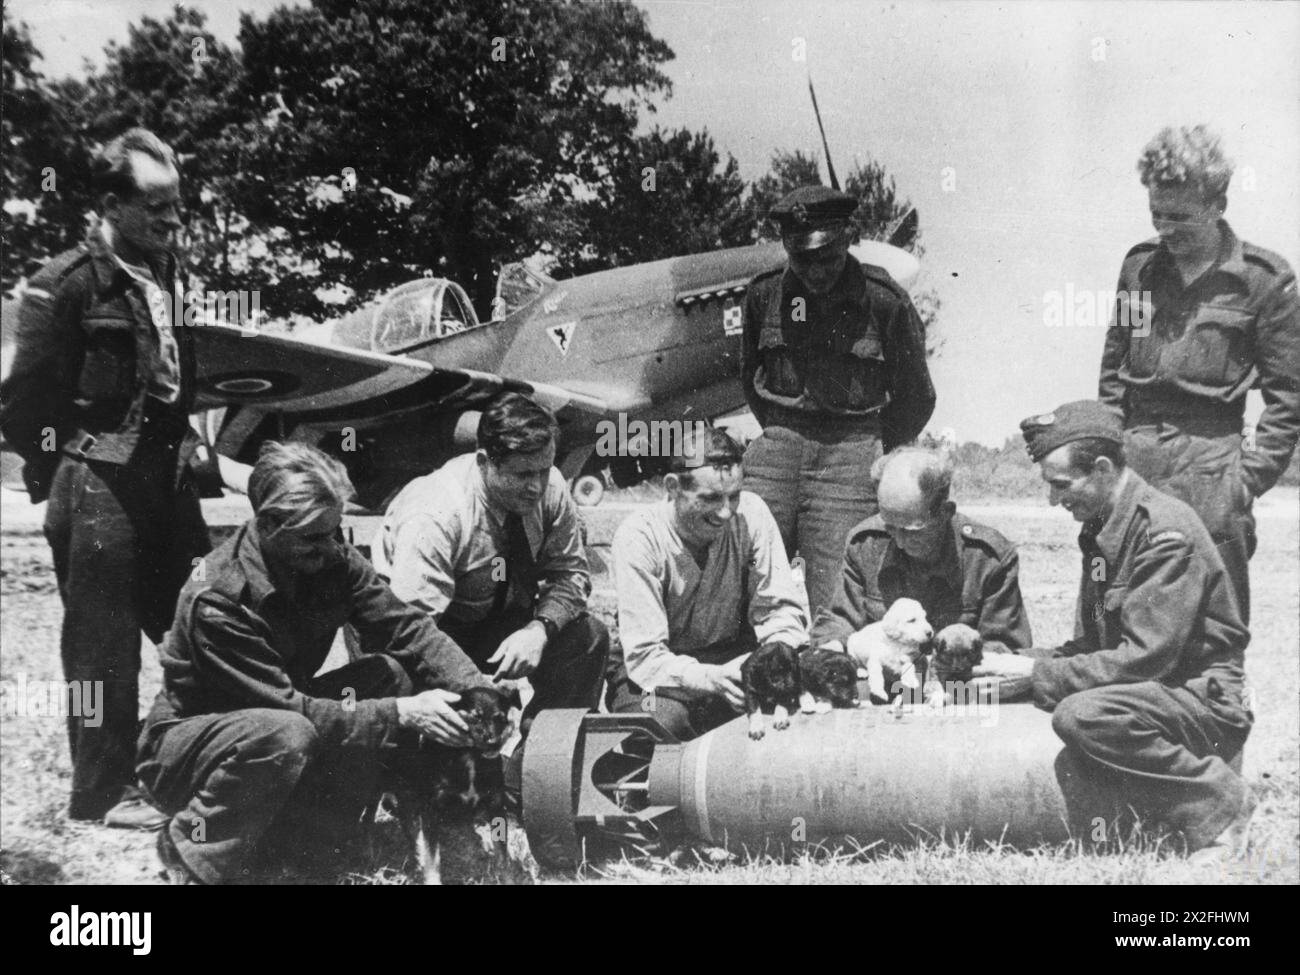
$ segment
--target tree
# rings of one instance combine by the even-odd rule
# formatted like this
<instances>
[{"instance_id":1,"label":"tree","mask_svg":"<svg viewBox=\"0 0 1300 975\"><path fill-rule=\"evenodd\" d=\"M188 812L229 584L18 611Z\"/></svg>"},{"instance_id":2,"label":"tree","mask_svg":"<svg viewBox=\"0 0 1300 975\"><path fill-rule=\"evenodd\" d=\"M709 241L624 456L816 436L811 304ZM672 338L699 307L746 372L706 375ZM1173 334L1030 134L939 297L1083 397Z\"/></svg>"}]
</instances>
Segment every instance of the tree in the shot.
<instances>
[{"instance_id":1,"label":"tree","mask_svg":"<svg viewBox=\"0 0 1300 975\"><path fill-rule=\"evenodd\" d=\"M230 187L235 206L266 239L267 260L262 262L271 310L298 310L319 317L339 311L321 298L322 290L343 289L358 300L429 270L459 280L483 312L491 300L497 263L532 255L551 235L542 217L576 198L631 150L639 109L670 84L657 67L673 55L647 31L644 14L627 4L543 3L514 0L485 4L463 0L318 0L309 8L280 8L260 22L245 14L240 33L245 70L234 99L248 119L236 129L244 164ZM286 255L300 263L287 271Z\"/></svg>"},{"instance_id":2,"label":"tree","mask_svg":"<svg viewBox=\"0 0 1300 975\"><path fill-rule=\"evenodd\" d=\"M570 223L560 225L563 235L555 240L556 272L564 274L585 273L606 268L751 243L747 216L741 201L746 189L733 156L723 166L711 136L682 129L669 133L656 129L638 138L618 156L607 179L596 189L594 198L576 203Z\"/></svg>"},{"instance_id":3,"label":"tree","mask_svg":"<svg viewBox=\"0 0 1300 975\"><path fill-rule=\"evenodd\" d=\"M0 172L3 183L4 206L0 210L0 238L4 241L3 286L8 289L54 254L75 245L84 232L83 215L91 203L87 175L88 149L74 122L68 118L57 86L50 86L35 66L40 57L24 24L12 22L6 10L3 19L3 111L0 116Z\"/></svg>"}]
</instances>

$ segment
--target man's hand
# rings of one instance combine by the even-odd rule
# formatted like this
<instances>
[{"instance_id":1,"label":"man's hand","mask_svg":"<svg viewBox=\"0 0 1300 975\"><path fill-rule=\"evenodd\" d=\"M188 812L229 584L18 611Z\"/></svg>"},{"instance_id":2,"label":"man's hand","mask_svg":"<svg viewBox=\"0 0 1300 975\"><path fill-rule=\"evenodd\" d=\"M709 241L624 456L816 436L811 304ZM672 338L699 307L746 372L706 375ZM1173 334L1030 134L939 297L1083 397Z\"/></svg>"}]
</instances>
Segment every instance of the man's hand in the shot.
<instances>
[{"instance_id":1,"label":"man's hand","mask_svg":"<svg viewBox=\"0 0 1300 975\"><path fill-rule=\"evenodd\" d=\"M409 697L400 697L396 699L399 721L402 727L415 729L423 736L437 743L453 747L469 747L472 743L468 734L468 727L461 715L452 705L460 700L460 696L453 692L441 689L431 689Z\"/></svg>"},{"instance_id":2,"label":"man's hand","mask_svg":"<svg viewBox=\"0 0 1300 975\"><path fill-rule=\"evenodd\" d=\"M1035 658L1011 653L990 652L984 654L981 662L973 668L972 675L976 677L991 677L1014 678L1027 677L1032 674Z\"/></svg>"},{"instance_id":3,"label":"man's hand","mask_svg":"<svg viewBox=\"0 0 1300 975\"><path fill-rule=\"evenodd\" d=\"M532 621L526 626L507 637L488 660L488 664L498 664L497 669L493 676L494 680L523 678L531 676L540 664L547 639L545 627L539 621Z\"/></svg>"},{"instance_id":4,"label":"man's hand","mask_svg":"<svg viewBox=\"0 0 1300 975\"><path fill-rule=\"evenodd\" d=\"M739 711L744 708L744 698L741 671L741 666L747 654L725 664L715 665L704 665L706 686L705 690L712 695L723 697L734 710Z\"/></svg>"}]
</instances>

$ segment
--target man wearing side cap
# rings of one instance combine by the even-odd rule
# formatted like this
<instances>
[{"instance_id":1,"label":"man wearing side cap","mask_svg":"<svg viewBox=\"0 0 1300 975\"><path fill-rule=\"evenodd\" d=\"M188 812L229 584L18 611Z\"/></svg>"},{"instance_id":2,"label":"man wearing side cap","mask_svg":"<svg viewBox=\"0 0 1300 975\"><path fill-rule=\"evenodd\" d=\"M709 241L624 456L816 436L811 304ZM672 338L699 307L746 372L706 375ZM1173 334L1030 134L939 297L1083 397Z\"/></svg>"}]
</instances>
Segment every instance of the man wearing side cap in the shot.
<instances>
[{"instance_id":1,"label":"man wearing side cap","mask_svg":"<svg viewBox=\"0 0 1300 975\"><path fill-rule=\"evenodd\" d=\"M1111 410L1094 401L1076 401L1021 423L1029 451L1050 488L1050 503L1063 505L1081 525L1082 574L1074 638L1056 649L1034 651L1032 656L988 653L975 674L1031 677L1036 705L1053 713L1053 728L1067 745L1057 769L1067 798L1084 794L1094 801L1100 790L1112 792L1123 804L1178 831L1202 858L1244 854L1254 797L1239 773L1241 751L1254 718L1244 702L1244 652L1249 639L1226 568L1205 526L1189 506L1153 488L1125 464L1123 426Z\"/></svg>"},{"instance_id":2,"label":"man wearing side cap","mask_svg":"<svg viewBox=\"0 0 1300 975\"><path fill-rule=\"evenodd\" d=\"M742 383L747 402L764 432L745 452L746 485L766 503L776 521L789 557L802 557L812 614L830 601L837 586L846 537L853 526L878 511L868 473L881 452L910 441L920 433L933 412L935 396L925 359L922 324L907 294L883 269L858 263L848 252L856 233L851 217L859 202L845 193L819 186L797 189L772 209L788 256L787 268L756 277L748 289L743 310Z\"/></svg>"},{"instance_id":3,"label":"man wearing side cap","mask_svg":"<svg viewBox=\"0 0 1300 975\"><path fill-rule=\"evenodd\" d=\"M1248 562L1256 546L1253 500L1272 487L1286 468L1300 436L1300 302L1294 272L1281 256L1237 238L1223 217L1232 167L1221 151L1220 139L1203 126L1162 130L1145 148L1137 166L1150 197L1150 213L1159 237L1134 246L1124 260L1117 289L1120 317L1108 331L1100 371L1099 400L1124 418L1128 461L1150 484L1192 506L1208 528L1222 556L1246 624L1250 617ZM1258 388L1265 404L1251 445L1242 440L1243 414L1249 389Z\"/></svg>"}]
</instances>

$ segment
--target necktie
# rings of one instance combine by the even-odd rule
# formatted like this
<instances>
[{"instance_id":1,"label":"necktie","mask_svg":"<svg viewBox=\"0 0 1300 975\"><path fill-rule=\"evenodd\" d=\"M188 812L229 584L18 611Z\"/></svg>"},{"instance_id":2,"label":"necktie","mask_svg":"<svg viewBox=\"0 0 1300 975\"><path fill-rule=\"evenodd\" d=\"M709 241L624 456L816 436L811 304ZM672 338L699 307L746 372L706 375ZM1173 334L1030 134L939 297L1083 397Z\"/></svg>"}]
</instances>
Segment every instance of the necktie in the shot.
<instances>
[{"instance_id":1,"label":"necktie","mask_svg":"<svg viewBox=\"0 0 1300 975\"><path fill-rule=\"evenodd\" d=\"M505 578L498 581L494 597L493 616L498 616L507 604L511 588L526 599L530 610L537 593L537 565L523 523L522 517L514 512L506 516L504 524L506 537L505 566Z\"/></svg>"}]
</instances>

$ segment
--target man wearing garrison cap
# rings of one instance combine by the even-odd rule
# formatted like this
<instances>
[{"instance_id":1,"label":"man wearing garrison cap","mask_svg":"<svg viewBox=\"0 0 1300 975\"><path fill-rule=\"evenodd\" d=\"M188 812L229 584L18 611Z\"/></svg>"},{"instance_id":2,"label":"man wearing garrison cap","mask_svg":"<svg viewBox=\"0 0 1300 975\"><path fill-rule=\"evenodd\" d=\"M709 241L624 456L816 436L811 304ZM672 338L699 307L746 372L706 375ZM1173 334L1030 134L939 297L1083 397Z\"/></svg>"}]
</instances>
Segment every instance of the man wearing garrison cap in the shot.
<instances>
[{"instance_id":1,"label":"man wearing garrison cap","mask_svg":"<svg viewBox=\"0 0 1300 975\"><path fill-rule=\"evenodd\" d=\"M1076 824L1088 833L1101 795L1180 832L1202 860L1244 854L1255 797L1239 774L1241 751L1254 718L1244 701L1244 651L1249 639L1227 571L1207 530L1191 507L1151 487L1125 464L1123 427L1113 411L1094 401L1077 401L1021 423L1028 449L1049 487L1049 502L1065 507L1081 525L1082 574L1074 638L1056 649L1031 651L1031 656L988 653L975 674L1031 677L1037 706L1053 712L1053 727L1067 746L1058 762L1058 774Z\"/></svg>"},{"instance_id":2,"label":"man wearing garrison cap","mask_svg":"<svg viewBox=\"0 0 1300 975\"><path fill-rule=\"evenodd\" d=\"M802 557L812 613L828 603L836 590L847 535L854 526L877 512L878 505L868 473L882 452L915 439L933 412L935 396L926 364L922 324L905 290L882 268L859 264L848 251L857 234L851 219L859 201L839 191L819 186L796 189L772 209L788 256L787 267L756 277L747 290L743 311L742 384L747 401L764 432L745 452L746 485L765 501L777 523L788 555Z\"/></svg>"}]
</instances>

